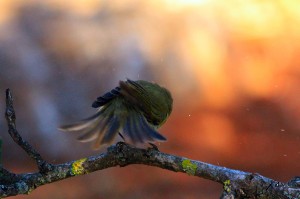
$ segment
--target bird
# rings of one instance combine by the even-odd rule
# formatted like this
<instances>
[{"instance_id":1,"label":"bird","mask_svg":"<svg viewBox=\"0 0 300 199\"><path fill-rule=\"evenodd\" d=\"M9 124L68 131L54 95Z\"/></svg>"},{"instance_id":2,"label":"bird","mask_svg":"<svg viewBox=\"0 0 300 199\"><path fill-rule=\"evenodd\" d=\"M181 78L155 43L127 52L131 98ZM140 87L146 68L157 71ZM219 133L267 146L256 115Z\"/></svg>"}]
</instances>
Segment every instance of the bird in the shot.
<instances>
[{"instance_id":1,"label":"bird","mask_svg":"<svg viewBox=\"0 0 300 199\"><path fill-rule=\"evenodd\" d=\"M167 139L156 130L164 124L172 112L173 100L170 91L156 83L149 82L144 80L137 80L135 81L128 79L125 81L119 81L119 85L110 91L99 97L93 102L92 107L97 109L96 113L92 116L75 123L61 126L58 130L69 132L79 132L82 134L76 139L82 142L89 142L94 141L92 147L93 149L97 149L106 144L111 145L118 134L125 140L124 136L129 139L131 143L135 145L148 143L152 145L156 142L163 142Z\"/></svg>"}]
</instances>

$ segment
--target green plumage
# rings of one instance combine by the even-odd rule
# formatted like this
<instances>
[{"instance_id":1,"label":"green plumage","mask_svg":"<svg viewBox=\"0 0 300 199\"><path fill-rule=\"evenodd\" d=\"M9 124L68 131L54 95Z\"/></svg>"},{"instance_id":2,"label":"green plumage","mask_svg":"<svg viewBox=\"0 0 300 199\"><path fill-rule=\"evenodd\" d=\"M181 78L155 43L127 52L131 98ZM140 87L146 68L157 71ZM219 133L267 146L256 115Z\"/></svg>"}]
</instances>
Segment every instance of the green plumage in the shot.
<instances>
[{"instance_id":1,"label":"green plumage","mask_svg":"<svg viewBox=\"0 0 300 199\"><path fill-rule=\"evenodd\" d=\"M170 92L157 84L148 82L143 80L133 81L128 79L127 81L120 81L119 86L99 97L97 99L92 105L92 107L97 108L97 113L90 117L77 123L60 127L60 130L74 132L80 132L83 134L77 138L78 140L84 142L95 140L93 147L98 148L103 144L110 144L118 133L120 133L131 140L132 143L143 143L167 140L162 135L158 133L156 129L160 127L165 122L172 110L172 105L173 101Z\"/></svg>"}]
</instances>

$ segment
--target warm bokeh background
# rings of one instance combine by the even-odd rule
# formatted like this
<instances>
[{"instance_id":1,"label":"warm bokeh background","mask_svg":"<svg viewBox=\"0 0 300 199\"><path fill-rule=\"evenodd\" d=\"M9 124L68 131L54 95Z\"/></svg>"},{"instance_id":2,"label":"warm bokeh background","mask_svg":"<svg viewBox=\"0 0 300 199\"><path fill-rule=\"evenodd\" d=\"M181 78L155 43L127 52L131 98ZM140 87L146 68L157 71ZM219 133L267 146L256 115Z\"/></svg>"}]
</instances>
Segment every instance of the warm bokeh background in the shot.
<instances>
[{"instance_id":1,"label":"warm bokeh background","mask_svg":"<svg viewBox=\"0 0 300 199\"><path fill-rule=\"evenodd\" d=\"M83 118L95 112L90 106L95 98L117 85L119 81L127 78L154 81L168 88L172 92L174 100L174 110L168 121L160 130L168 138L168 142L159 145L162 151L179 155L223 166L262 174L280 181L287 181L294 176L299 175L300 165L300 2L295 0L280 0L248 1L232 0L228 1L216 0L160 0L147 1L129 0L82 0L72 1L50 0L39 1L27 0L0 0L0 111L4 114L4 91L8 87L13 90L18 128L22 135L52 163L59 163L100 153L89 149L89 145L76 142L75 135L61 133L56 129L58 125ZM28 196L19 196L14 198L43 198L47 199L92 198L128 199L139 198L218 198L221 192L221 185L206 180L164 170L138 165L133 165L125 168L114 168L40 187ZM26 155L8 136L4 116L0 120L0 130L3 143L3 163L6 168L15 172L31 172L36 170L34 163Z\"/></svg>"}]
</instances>

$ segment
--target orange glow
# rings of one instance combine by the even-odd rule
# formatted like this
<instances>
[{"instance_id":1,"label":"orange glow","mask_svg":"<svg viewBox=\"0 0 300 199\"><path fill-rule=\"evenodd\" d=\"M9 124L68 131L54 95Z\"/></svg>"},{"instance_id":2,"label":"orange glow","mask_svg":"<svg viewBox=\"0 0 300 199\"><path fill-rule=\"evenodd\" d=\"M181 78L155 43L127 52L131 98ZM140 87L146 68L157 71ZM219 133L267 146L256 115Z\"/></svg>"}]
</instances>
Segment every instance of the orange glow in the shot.
<instances>
[{"instance_id":1,"label":"orange glow","mask_svg":"<svg viewBox=\"0 0 300 199\"><path fill-rule=\"evenodd\" d=\"M17 111L23 115L23 126L28 126L29 137L43 148L43 143L61 142L55 151L63 151L62 155L45 148L45 157L55 154L57 158L71 160L68 155L91 154L90 149L61 134L49 141L52 134L45 138L38 128L40 117L34 117L32 110L35 106L31 99L45 103L51 100L53 109L51 124L56 127L61 120L93 110L87 108L90 100L117 85L118 81L128 78L154 81L170 89L174 99L174 111L161 130L169 141L158 146L166 152L185 156L243 170L265 174L278 180L289 181L288 177L299 173L299 165L295 164L299 160L300 122L300 58L300 1L292 0L254 0L250 1L236 0L153 0L149 1L131 0L80 0L72 1L50 0L0 0L0 57L1 61L0 86L3 90L7 87L16 87L16 104L23 108ZM93 190L82 190L82 181L78 178L76 189L64 182L60 184L73 189L68 193L77 198L96 198L100 195L106 198L120 198L120 193L124 194L124 198L138 198L149 193L160 194L160 198L169 198L164 194L169 193L171 198L187 198L186 193L198 194L201 185L190 188L190 178L155 170L157 177L135 165L124 172L120 169L99 172L100 178L95 178L92 184ZM50 195L64 189L54 183ZM42 123L47 124L48 112L43 113ZM171 197L172 190L180 190L181 195ZM7 162L16 165L26 164L16 164L10 158ZM37 93L42 93L45 99L40 99ZM197 195L197 198L212 198L207 196ZM141 191L140 195L131 194L137 190ZM15 147L7 144L9 151ZM136 178L142 179L139 183L134 182ZM62 197L53 194L53 198ZM209 193L216 193L220 194L214 190Z\"/></svg>"},{"instance_id":2,"label":"orange glow","mask_svg":"<svg viewBox=\"0 0 300 199\"><path fill-rule=\"evenodd\" d=\"M198 144L202 144L207 145L207 147L214 150L219 150L223 152L221 153L231 153L237 148L231 144L236 138L234 130L233 125L229 119L221 115L215 114L208 114L198 123L202 125L199 129L200 132L201 130L201 134L199 134L199 140L201 140L202 141Z\"/></svg>"}]
</instances>

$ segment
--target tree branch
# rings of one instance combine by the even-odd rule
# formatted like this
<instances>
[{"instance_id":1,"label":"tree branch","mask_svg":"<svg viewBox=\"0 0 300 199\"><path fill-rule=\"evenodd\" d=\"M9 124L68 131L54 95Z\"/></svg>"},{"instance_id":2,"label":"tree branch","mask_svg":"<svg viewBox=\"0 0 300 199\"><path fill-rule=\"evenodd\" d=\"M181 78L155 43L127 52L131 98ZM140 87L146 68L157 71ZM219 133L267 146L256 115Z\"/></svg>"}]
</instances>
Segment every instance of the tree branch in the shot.
<instances>
[{"instance_id":1,"label":"tree branch","mask_svg":"<svg viewBox=\"0 0 300 199\"><path fill-rule=\"evenodd\" d=\"M8 132L12 138L29 156L30 157L36 161L38 167L40 172L46 172L51 169L51 165L47 163L35 149L26 141L21 137L16 128L16 124L15 122L16 118L15 113L13 106L13 100L12 95L10 89L6 89L6 109L5 116L7 121L8 127Z\"/></svg>"},{"instance_id":2,"label":"tree branch","mask_svg":"<svg viewBox=\"0 0 300 199\"><path fill-rule=\"evenodd\" d=\"M35 173L13 174L1 167L0 174L0 198L22 194L27 194L40 186L71 177L81 175L108 168L117 166L124 167L133 164L140 164L158 167L164 169L176 172L182 172L190 175L208 179L223 184L224 189L221 198L273 198L271 199L300 198L299 178L297 177L287 183L282 183L260 175L226 168L169 154L158 151L155 147L146 149L136 148L125 143L121 142L109 147L106 153L60 164L52 165L43 160L40 154L27 142L22 138L16 129L15 120L15 113L13 108L11 92L7 89L6 94L6 117L9 129L9 133L15 142L23 148L31 158L35 160L38 166L39 171Z\"/></svg>"}]
</instances>

